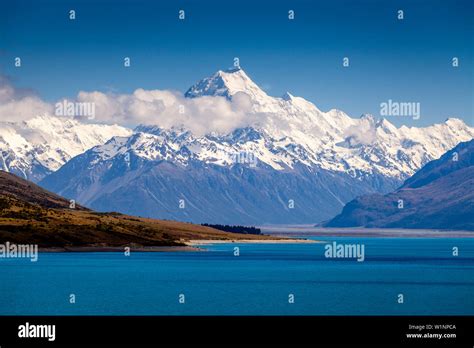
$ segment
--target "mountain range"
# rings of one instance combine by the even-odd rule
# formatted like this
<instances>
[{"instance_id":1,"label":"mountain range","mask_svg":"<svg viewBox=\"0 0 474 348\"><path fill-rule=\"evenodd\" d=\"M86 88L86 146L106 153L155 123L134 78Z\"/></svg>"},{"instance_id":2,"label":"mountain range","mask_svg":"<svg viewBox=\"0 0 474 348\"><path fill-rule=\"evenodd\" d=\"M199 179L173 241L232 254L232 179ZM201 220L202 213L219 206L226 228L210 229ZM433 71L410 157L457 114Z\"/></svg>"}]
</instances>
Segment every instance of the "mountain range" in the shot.
<instances>
[{"instance_id":1,"label":"mountain range","mask_svg":"<svg viewBox=\"0 0 474 348\"><path fill-rule=\"evenodd\" d=\"M347 204L341 213L325 224L326 227L363 227L447 229L466 230L474 230L474 140L460 144L445 154L439 159L430 162L414 175L405 181L403 185L395 191L385 195L377 194L365 195L357 198Z\"/></svg>"},{"instance_id":2,"label":"mountain range","mask_svg":"<svg viewBox=\"0 0 474 348\"><path fill-rule=\"evenodd\" d=\"M184 94L187 99L211 97L233 100L244 97L248 99L246 123L227 133L194 134L184 125L166 128L141 124L132 130L123 127L92 124L83 125L73 120L43 117L21 124L0 124L0 143L11 152L8 168L36 181L47 189L99 211L114 211L143 216L197 222L236 224L292 223L311 223L329 219L339 212L344 205L356 197L369 193L388 193L399 187L401 183L430 161L438 158L461 142L474 138L474 129L458 119L450 118L444 123L422 128L404 126L397 128L386 119L378 119L366 114L355 120L340 110L321 111L311 102L287 93L281 97L272 97L255 84L241 68L235 68L217 73L196 83ZM56 123L54 141L49 141L45 132L49 122ZM89 127L92 135L85 138L81 127ZM34 143L37 122L41 141ZM10 134L10 139L27 139L19 141L7 140L3 134Z\"/></svg>"},{"instance_id":3,"label":"mountain range","mask_svg":"<svg viewBox=\"0 0 474 348\"><path fill-rule=\"evenodd\" d=\"M87 124L70 118L41 115L29 120L17 123L9 122L0 122L0 169L16 174L24 178L36 182L58 169L72 158L97 145L103 144L113 136L125 136L130 135L132 131L123 127L114 125Z\"/></svg>"}]
</instances>

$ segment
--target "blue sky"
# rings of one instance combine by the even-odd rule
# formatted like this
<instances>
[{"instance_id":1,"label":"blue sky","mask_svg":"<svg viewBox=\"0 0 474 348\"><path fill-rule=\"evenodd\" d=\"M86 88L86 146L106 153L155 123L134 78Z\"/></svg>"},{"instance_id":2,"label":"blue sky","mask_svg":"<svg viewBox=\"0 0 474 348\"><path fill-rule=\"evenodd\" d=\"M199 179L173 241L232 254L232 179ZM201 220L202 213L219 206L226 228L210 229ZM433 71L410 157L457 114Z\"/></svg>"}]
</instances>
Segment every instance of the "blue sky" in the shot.
<instances>
[{"instance_id":1,"label":"blue sky","mask_svg":"<svg viewBox=\"0 0 474 348\"><path fill-rule=\"evenodd\" d=\"M246 1L172 0L160 1L89 0L75 1L60 0L30 1L1 1L0 10L0 73L10 76L16 86L35 89L44 100L53 101L62 97L74 97L79 90L129 93L137 88L154 89L172 89L184 92L199 79L232 65L234 57L239 57L241 65L251 78L271 95L280 96L286 91L314 102L322 111L337 107L354 117L366 112L378 115L380 103L389 100L421 103L421 118L417 121L407 118L389 118L392 123L420 126L444 121L449 116L461 117L472 126L474 114L473 20L474 6L472 1L400 0L336 1ZM126 55L133 60L130 68L123 68L123 59ZM456 69L451 66L451 57L460 57L460 66ZM13 63L16 56L22 57L22 68L14 68ZM350 57L350 68L342 67L342 57ZM178 20L179 9L186 10L186 20ZM68 15L70 9L76 10L76 20L70 21ZM290 9L295 10L295 20L289 21L287 15ZM405 20L397 20L398 9L404 10Z\"/></svg>"}]
</instances>

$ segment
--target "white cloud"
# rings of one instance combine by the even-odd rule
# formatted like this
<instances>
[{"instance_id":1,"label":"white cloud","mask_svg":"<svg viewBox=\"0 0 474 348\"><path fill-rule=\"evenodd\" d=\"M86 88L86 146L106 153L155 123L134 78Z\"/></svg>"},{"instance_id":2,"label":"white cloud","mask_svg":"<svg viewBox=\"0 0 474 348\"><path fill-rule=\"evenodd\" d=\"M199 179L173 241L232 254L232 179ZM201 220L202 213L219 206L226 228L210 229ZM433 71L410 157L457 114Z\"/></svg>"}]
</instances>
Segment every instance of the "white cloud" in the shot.
<instances>
[{"instance_id":1,"label":"white cloud","mask_svg":"<svg viewBox=\"0 0 474 348\"><path fill-rule=\"evenodd\" d=\"M6 121L15 122L29 119L42 114L49 113L53 111L52 105L42 100L31 91L24 89L16 89L5 76L0 75L0 121Z\"/></svg>"},{"instance_id":2,"label":"white cloud","mask_svg":"<svg viewBox=\"0 0 474 348\"><path fill-rule=\"evenodd\" d=\"M213 97L209 96L191 99L186 98L177 92L164 90L148 90L138 89L129 95L94 92L80 92L77 98L79 102L95 103L96 113L96 121L133 126L138 124L155 125L165 128L176 126L183 126L190 130L197 135L200 135L211 132L227 133L238 127L248 125L248 117L251 106L250 98L245 93L236 93L231 102L223 97Z\"/></svg>"},{"instance_id":3,"label":"white cloud","mask_svg":"<svg viewBox=\"0 0 474 348\"><path fill-rule=\"evenodd\" d=\"M374 121L372 118L364 118L359 120L358 124L348 127L344 133L344 137L349 140L352 146L359 144L364 145L369 145L375 142L377 136Z\"/></svg>"},{"instance_id":4,"label":"white cloud","mask_svg":"<svg viewBox=\"0 0 474 348\"><path fill-rule=\"evenodd\" d=\"M238 127L248 125L248 115L251 108L250 98L245 93L236 93L231 102L223 97L204 97L192 99L186 98L179 92L164 90L151 90L137 89L131 94L104 93L99 91L87 92L83 91L79 92L75 100L66 100L70 102L95 103L95 120L81 119L85 122L96 122L122 125L132 127L139 124L154 125L165 128L182 125L197 135L201 135L211 132L227 133ZM21 121L45 114L54 115L56 103L49 103L43 100L30 91L15 88L8 79L0 75L0 121Z\"/></svg>"}]
</instances>

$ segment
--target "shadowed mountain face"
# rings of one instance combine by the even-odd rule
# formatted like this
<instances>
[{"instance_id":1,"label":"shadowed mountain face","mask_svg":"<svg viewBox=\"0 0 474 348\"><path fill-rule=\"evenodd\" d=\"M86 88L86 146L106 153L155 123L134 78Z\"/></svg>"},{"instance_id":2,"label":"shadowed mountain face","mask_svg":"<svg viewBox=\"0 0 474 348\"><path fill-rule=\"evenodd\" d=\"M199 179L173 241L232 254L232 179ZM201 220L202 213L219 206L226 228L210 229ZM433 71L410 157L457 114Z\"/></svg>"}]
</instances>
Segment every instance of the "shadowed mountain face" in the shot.
<instances>
[{"instance_id":1,"label":"shadowed mountain face","mask_svg":"<svg viewBox=\"0 0 474 348\"><path fill-rule=\"evenodd\" d=\"M185 166L163 161L146 163L133 155L128 168L121 159L115 159L90 167L86 164L94 161L95 154L91 152L86 155L94 157L78 156L65 165L60 172L52 174L40 184L65 196L77 197L79 202L87 202L88 206L100 211L112 210L134 215L194 222L255 224L264 223L307 223L330 216L352 197L374 190L372 185L380 185L379 189L386 191L388 180L380 176L378 182L375 176L369 180L359 180L342 173L333 173L326 171L311 171L304 167L291 171L276 171L269 168L252 168L236 165L231 168L192 162Z\"/></svg>"},{"instance_id":2,"label":"shadowed mountain face","mask_svg":"<svg viewBox=\"0 0 474 348\"><path fill-rule=\"evenodd\" d=\"M362 196L348 203L340 214L325 224L326 227L355 227L416 228L474 230L474 140L460 144L437 160L430 162L408 180L397 190L386 195L375 194Z\"/></svg>"},{"instance_id":3,"label":"shadowed mountain face","mask_svg":"<svg viewBox=\"0 0 474 348\"><path fill-rule=\"evenodd\" d=\"M427 185L432 182L438 179L448 175L458 170L474 166L474 141L470 141L461 143L452 150L443 155L439 160L432 161L428 163L420 170L411 177L406 180L401 188L416 188Z\"/></svg>"},{"instance_id":4,"label":"shadowed mountain face","mask_svg":"<svg viewBox=\"0 0 474 348\"><path fill-rule=\"evenodd\" d=\"M20 178L12 174L0 171L0 244L7 241L19 244L37 244L42 247L55 247L59 248L78 247L116 247L128 245L133 246L184 246L187 240L212 239L224 240L253 239L266 239L271 237L260 235L249 235L224 232L208 227L173 221L156 220L124 215L117 213L98 213L77 205L71 210L69 201L57 195L53 194L30 182Z\"/></svg>"}]
</instances>

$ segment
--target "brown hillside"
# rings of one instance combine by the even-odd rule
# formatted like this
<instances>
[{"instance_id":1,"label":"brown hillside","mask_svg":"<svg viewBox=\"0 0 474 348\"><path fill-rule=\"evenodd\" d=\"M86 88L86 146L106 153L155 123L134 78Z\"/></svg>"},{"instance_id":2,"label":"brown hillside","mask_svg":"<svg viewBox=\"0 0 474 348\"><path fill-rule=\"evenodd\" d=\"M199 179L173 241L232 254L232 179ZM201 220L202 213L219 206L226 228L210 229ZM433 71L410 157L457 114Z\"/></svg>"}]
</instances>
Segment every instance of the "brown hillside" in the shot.
<instances>
[{"instance_id":1,"label":"brown hillside","mask_svg":"<svg viewBox=\"0 0 474 348\"><path fill-rule=\"evenodd\" d=\"M39 205L45 208L69 208L70 203L67 199L48 191L29 181L23 179L13 174L0 170L0 196L13 198L17 200ZM88 210L86 208L76 205L76 210Z\"/></svg>"},{"instance_id":2,"label":"brown hillside","mask_svg":"<svg viewBox=\"0 0 474 348\"><path fill-rule=\"evenodd\" d=\"M69 209L69 201L59 196L49 192L36 185L9 173L0 172L0 243L8 242L23 244L37 244L42 247L73 247L88 246L115 247L128 245L141 246L184 246L187 240L199 240L275 239L267 236L228 233L204 226L173 221L167 221L129 216L116 213L101 213L92 211L76 205L76 209Z\"/></svg>"}]
</instances>

